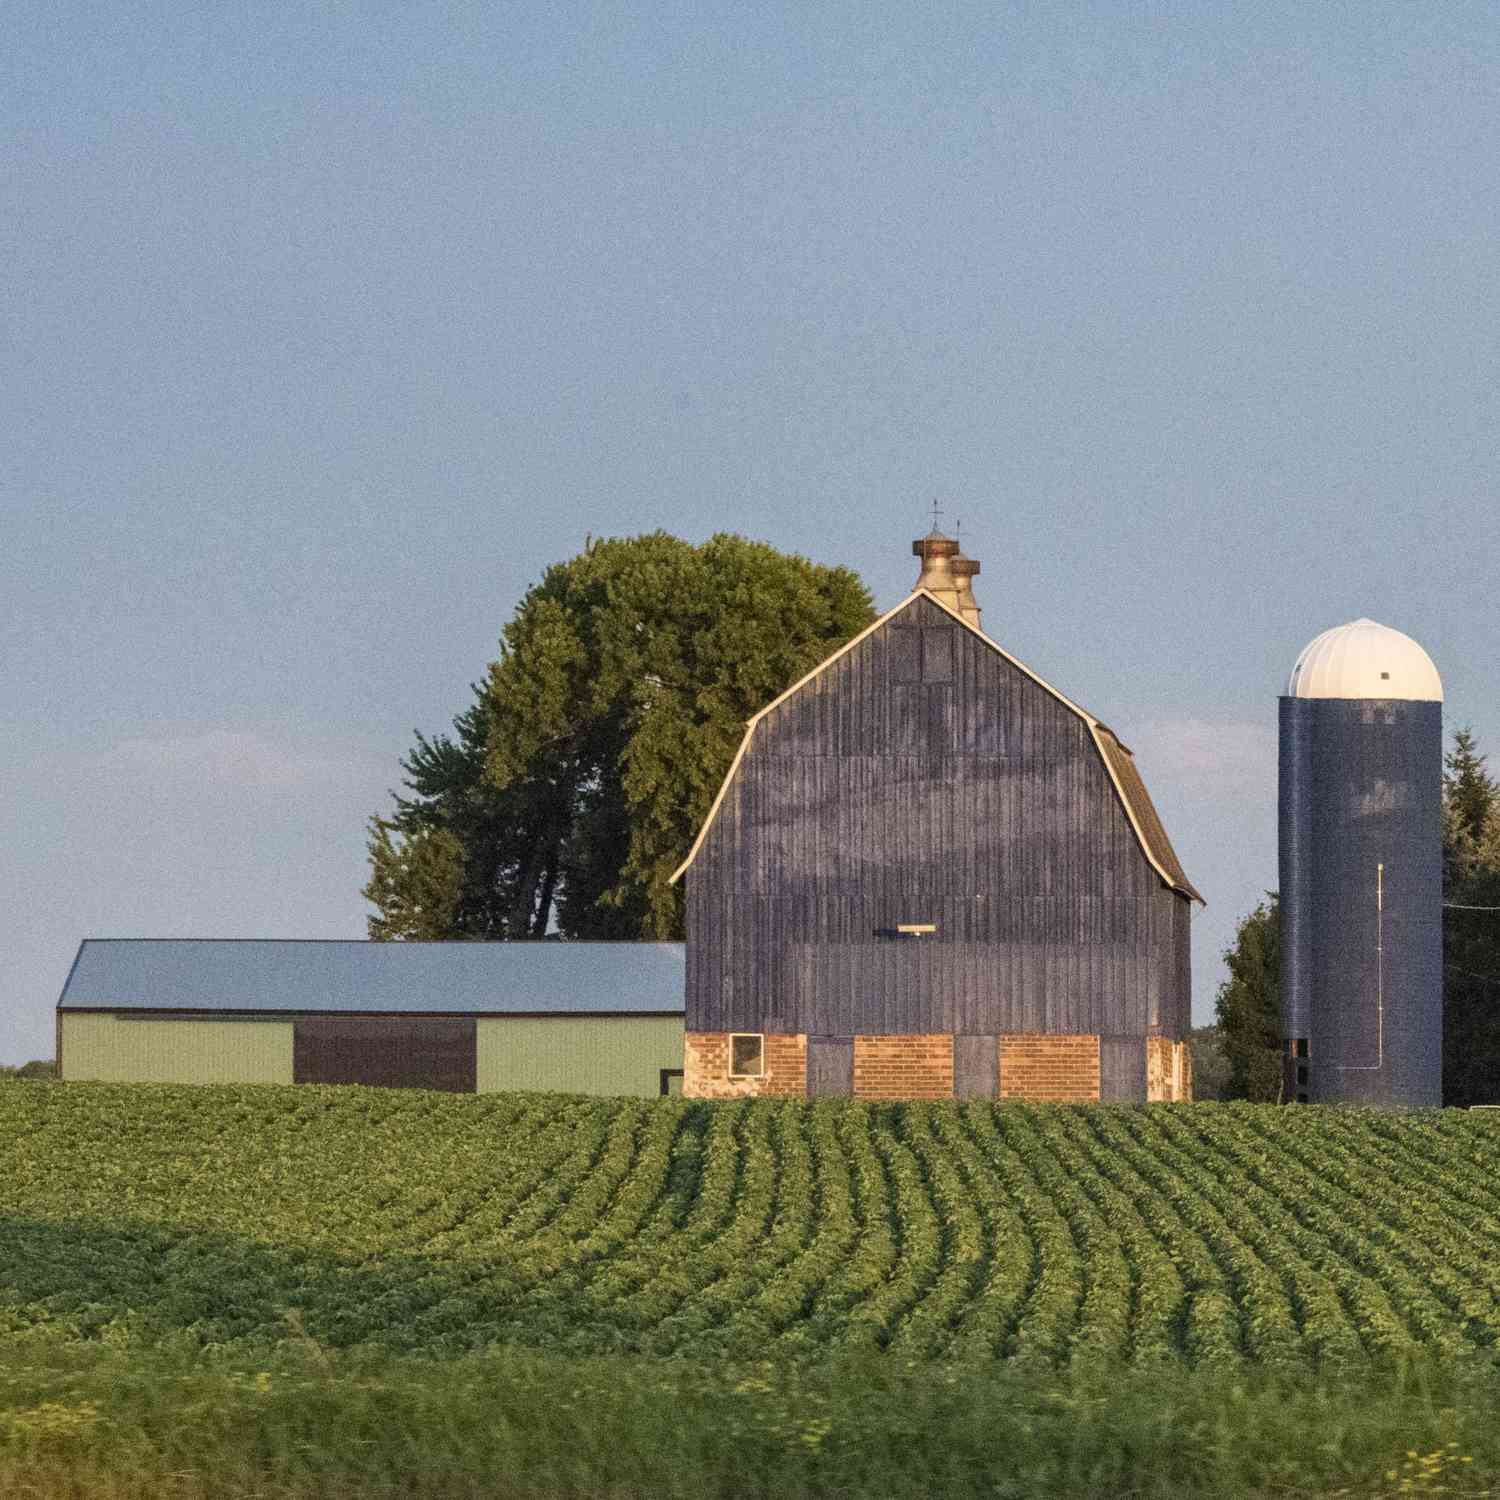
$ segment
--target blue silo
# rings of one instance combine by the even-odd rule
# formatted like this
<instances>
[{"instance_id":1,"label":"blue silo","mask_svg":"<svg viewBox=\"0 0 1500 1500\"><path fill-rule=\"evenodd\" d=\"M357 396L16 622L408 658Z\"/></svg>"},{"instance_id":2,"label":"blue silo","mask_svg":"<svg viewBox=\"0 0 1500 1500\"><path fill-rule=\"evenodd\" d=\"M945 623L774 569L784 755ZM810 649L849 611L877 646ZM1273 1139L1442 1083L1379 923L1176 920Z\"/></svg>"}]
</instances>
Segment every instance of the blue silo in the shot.
<instances>
[{"instance_id":1,"label":"blue silo","mask_svg":"<svg viewBox=\"0 0 1500 1500\"><path fill-rule=\"evenodd\" d=\"M1422 647L1400 632L1362 618L1319 635L1300 654L1280 703L1279 808L1283 1023L1287 1101L1415 1106L1440 1105L1442 1035L1441 680Z\"/></svg>"}]
</instances>

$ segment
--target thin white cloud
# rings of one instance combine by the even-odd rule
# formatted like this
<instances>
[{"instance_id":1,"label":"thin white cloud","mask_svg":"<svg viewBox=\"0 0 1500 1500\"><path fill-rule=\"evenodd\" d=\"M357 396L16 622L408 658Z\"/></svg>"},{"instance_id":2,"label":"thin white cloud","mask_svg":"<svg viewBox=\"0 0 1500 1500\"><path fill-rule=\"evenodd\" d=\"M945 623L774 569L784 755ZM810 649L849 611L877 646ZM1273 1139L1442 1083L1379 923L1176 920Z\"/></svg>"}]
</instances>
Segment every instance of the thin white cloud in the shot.
<instances>
[{"instance_id":1,"label":"thin white cloud","mask_svg":"<svg viewBox=\"0 0 1500 1500\"><path fill-rule=\"evenodd\" d=\"M162 720L88 747L28 746L28 758L7 763L0 748L0 839L9 857L0 863L0 906L19 915L7 935L5 983L0 988L0 1063L52 1055L53 1007L80 939L87 937L363 937L367 909L359 891L368 878L365 820L389 804L388 789L400 779L395 749L290 723Z\"/></svg>"},{"instance_id":2,"label":"thin white cloud","mask_svg":"<svg viewBox=\"0 0 1500 1500\"><path fill-rule=\"evenodd\" d=\"M359 752L269 735L248 729L215 728L193 733L134 737L120 741L97 757L96 767L112 779L185 780L205 786L255 791L296 791L353 779L366 780L371 773L371 758Z\"/></svg>"},{"instance_id":3,"label":"thin white cloud","mask_svg":"<svg viewBox=\"0 0 1500 1500\"><path fill-rule=\"evenodd\" d=\"M1274 787L1277 763L1277 732L1274 723L1240 720L1216 722L1201 717L1153 721L1135 730L1129 741L1149 784L1174 782L1197 789L1210 786L1222 790Z\"/></svg>"}]
</instances>

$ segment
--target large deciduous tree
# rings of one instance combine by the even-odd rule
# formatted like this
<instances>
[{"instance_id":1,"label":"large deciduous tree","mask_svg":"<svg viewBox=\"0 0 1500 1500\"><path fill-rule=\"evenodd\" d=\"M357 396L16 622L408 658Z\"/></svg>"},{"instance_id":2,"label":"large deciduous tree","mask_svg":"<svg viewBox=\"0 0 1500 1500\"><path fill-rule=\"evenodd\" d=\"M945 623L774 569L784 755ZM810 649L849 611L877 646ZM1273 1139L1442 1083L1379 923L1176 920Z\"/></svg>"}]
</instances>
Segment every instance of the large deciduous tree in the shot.
<instances>
[{"instance_id":1,"label":"large deciduous tree","mask_svg":"<svg viewBox=\"0 0 1500 1500\"><path fill-rule=\"evenodd\" d=\"M390 816L370 819L370 936L393 938L676 938L682 932L681 888L668 885L731 762L747 718L873 619L870 595L852 570L825 566L723 533L698 546L659 532L593 543L580 555L549 568L504 628L499 655L449 736L418 737L403 765L406 790Z\"/></svg>"},{"instance_id":2,"label":"large deciduous tree","mask_svg":"<svg viewBox=\"0 0 1500 1500\"><path fill-rule=\"evenodd\" d=\"M1282 1032L1280 998L1280 929L1278 892L1267 892L1266 899L1238 924L1234 945L1223 953L1230 976L1220 985L1216 999L1216 1018L1222 1054L1229 1072L1222 1097L1264 1102L1277 1102L1282 1092Z\"/></svg>"},{"instance_id":3,"label":"large deciduous tree","mask_svg":"<svg viewBox=\"0 0 1500 1500\"><path fill-rule=\"evenodd\" d=\"M1444 1102L1451 1105L1500 1102L1500 793L1469 728L1455 731L1453 749L1446 757L1443 783L1444 955L1443 1005L1444 1015Z\"/></svg>"}]
</instances>

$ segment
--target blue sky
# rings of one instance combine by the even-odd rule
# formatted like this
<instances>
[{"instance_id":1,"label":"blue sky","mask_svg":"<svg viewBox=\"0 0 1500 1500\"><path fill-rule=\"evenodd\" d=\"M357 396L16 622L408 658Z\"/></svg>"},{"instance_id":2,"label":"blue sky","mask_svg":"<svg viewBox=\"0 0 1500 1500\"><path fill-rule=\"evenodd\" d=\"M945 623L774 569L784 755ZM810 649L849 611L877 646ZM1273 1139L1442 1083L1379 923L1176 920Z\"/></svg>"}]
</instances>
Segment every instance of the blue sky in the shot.
<instances>
[{"instance_id":1,"label":"blue sky","mask_svg":"<svg viewBox=\"0 0 1500 1500\"><path fill-rule=\"evenodd\" d=\"M962 523L988 632L1130 742L1208 910L1195 919L1195 1012L1207 1017L1235 923L1275 879L1275 697L1300 646L1327 626L1367 614L1420 639L1445 677L1448 719L1499 752L1496 484L1500 27L1486 4L757 5L21 4L0 50L0 512L0 1061L51 1054L51 1010L81 936L363 936L364 819L386 805L414 731L447 726L525 589L587 535L732 530L860 571L887 607L915 581L909 547L934 496Z\"/></svg>"}]
</instances>

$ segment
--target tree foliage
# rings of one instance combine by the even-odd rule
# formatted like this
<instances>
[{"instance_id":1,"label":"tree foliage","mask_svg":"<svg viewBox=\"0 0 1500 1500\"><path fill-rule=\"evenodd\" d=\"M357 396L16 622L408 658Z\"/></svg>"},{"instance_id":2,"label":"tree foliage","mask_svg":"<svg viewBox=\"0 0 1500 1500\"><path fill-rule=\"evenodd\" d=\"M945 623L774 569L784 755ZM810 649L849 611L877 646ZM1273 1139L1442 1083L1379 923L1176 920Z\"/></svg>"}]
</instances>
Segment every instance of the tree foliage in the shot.
<instances>
[{"instance_id":1,"label":"tree foliage","mask_svg":"<svg viewBox=\"0 0 1500 1500\"><path fill-rule=\"evenodd\" d=\"M371 818L368 846L372 877L362 893L379 911L368 920L370 936L377 939L497 939L543 935L546 919L538 930L536 906L524 884L528 853L543 797L537 788L521 786L502 794L488 782L485 772L489 715L485 686L471 683L472 704L454 719L454 735L430 739L418 731L414 750L402 763L408 796L397 796L393 816Z\"/></svg>"},{"instance_id":2,"label":"tree foliage","mask_svg":"<svg viewBox=\"0 0 1500 1500\"><path fill-rule=\"evenodd\" d=\"M1229 1098L1230 1073L1228 1060L1224 1052L1222 1032L1216 1024L1191 1028L1188 1037L1191 1050L1192 1082L1193 1099L1199 1101L1215 1101Z\"/></svg>"},{"instance_id":3,"label":"tree foliage","mask_svg":"<svg viewBox=\"0 0 1500 1500\"><path fill-rule=\"evenodd\" d=\"M450 936L455 927L464 887L464 846L447 828L415 826L408 830L398 848L392 837L399 825L393 820L374 818L368 846L373 875L363 894L379 908L380 915L368 919L369 936L374 939L441 940Z\"/></svg>"},{"instance_id":4,"label":"tree foliage","mask_svg":"<svg viewBox=\"0 0 1500 1500\"><path fill-rule=\"evenodd\" d=\"M1220 985L1216 998L1216 1017L1221 1051L1227 1065L1227 1076L1222 1097L1274 1103L1282 1092L1282 1049L1279 893L1266 892L1266 898L1238 925L1234 945L1223 953L1230 976Z\"/></svg>"},{"instance_id":5,"label":"tree foliage","mask_svg":"<svg viewBox=\"0 0 1500 1500\"><path fill-rule=\"evenodd\" d=\"M682 934L681 890L667 881L688 850L733 757L747 718L873 619L870 595L853 571L820 565L726 533L697 546L658 532L592 543L582 554L549 568L504 628L498 657L449 735L417 736L393 814L370 821L372 938L523 938L557 933L568 938L675 938Z\"/></svg>"},{"instance_id":6,"label":"tree foliage","mask_svg":"<svg viewBox=\"0 0 1500 1500\"><path fill-rule=\"evenodd\" d=\"M19 1065L0 1065L0 1081L11 1079L30 1080L55 1080L57 1076L57 1066L54 1060L32 1060Z\"/></svg>"},{"instance_id":7,"label":"tree foliage","mask_svg":"<svg viewBox=\"0 0 1500 1500\"><path fill-rule=\"evenodd\" d=\"M1500 1102L1500 908L1500 792L1470 729L1456 730L1452 751L1446 756L1443 786L1444 950L1444 1101L1452 1105Z\"/></svg>"}]
</instances>

